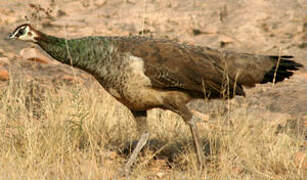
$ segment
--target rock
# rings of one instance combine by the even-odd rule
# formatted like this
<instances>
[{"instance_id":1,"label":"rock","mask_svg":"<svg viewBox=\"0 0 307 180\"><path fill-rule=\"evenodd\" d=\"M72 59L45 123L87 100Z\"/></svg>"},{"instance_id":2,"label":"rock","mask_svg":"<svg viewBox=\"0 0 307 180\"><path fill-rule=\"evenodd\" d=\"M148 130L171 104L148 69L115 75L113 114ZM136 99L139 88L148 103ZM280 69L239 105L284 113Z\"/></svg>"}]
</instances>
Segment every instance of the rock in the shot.
<instances>
[{"instance_id":1,"label":"rock","mask_svg":"<svg viewBox=\"0 0 307 180\"><path fill-rule=\"evenodd\" d=\"M9 74L7 70L2 69L1 71L0 69L0 79L1 81L5 81L9 80Z\"/></svg>"},{"instance_id":2,"label":"rock","mask_svg":"<svg viewBox=\"0 0 307 180\"><path fill-rule=\"evenodd\" d=\"M40 63L44 64L48 64L48 63L45 59L37 58L39 57L35 57L31 58L28 58L27 60Z\"/></svg>"},{"instance_id":3,"label":"rock","mask_svg":"<svg viewBox=\"0 0 307 180\"><path fill-rule=\"evenodd\" d=\"M107 3L107 0L96 0L94 3L95 6L100 7L101 7Z\"/></svg>"},{"instance_id":4,"label":"rock","mask_svg":"<svg viewBox=\"0 0 307 180\"><path fill-rule=\"evenodd\" d=\"M156 175L158 178L164 178L162 177L166 174L162 172L157 172Z\"/></svg>"},{"instance_id":5,"label":"rock","mask_svg":"<svg viewBox=\"0 0 307 180\"><path fill-rule=\"evenodd\" d=\"M4 65L4 64L8 64L9 63L9 59L6 57L0 57L0 67Z\"/></svg>"},{"instance_id":6,"label":"rock","mask_svg":"<svg viewBox=\"0 0 307 180\"><path fill-rule=\"evenodd\" d=\"M38 50L39 49L33 48L25 48L20 51L20 55L21 55L23 59L30 61L34 61L40 63L47 64L51 64L55 63L55 61L42 54L43 53Z\"/></svg>"},{"instance_id":7,"label":"rock","mask_svg":"<svg viewBox=\"0 0 307 180\"><path fill-rule=\"evenodd\" d=\"M109 152L108 154L108 158L112 160L114 160L118 158L118 154L115 152Z\"/></svg>"}]
</instances>

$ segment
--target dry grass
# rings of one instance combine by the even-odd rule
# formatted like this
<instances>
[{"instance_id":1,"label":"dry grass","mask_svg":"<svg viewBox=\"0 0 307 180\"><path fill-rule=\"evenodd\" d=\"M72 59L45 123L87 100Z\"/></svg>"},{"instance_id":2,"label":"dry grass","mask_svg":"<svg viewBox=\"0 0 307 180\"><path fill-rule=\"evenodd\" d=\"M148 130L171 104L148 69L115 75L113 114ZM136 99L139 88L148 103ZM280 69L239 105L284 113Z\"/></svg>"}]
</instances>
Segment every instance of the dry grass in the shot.
<instances>
[{"instance_id":1,"label":"dry grass","mask_svg":"<svg viewBox=\"0 0 307 180\"><path fill-rule=\"evenodd\" d=\"M1 134L0 160L1 164L0 173L0 179L117 179L119 169L123 164L132 148L133 141L137 140L138 135L133 120L127 110L114 101L110 96L98 90L94 86L87 88L79 84L73 86L43 84L36 81L21 82L10 80L9 84L0 90L0 128ZM236 113L230 113L230 119L221 114L207 123L200 123L201 134L205 143L207 161L205 170L200 174L196 167L196 158L193 151L192 140L188 128L178 116L168 111L164 112L156 110L151 111L149 115L149 124L152 134L150 144L141 155L130 179L199 179L199 177L211 179L303 179L303 171L294 162L294 154L299 151L304 139L302 129L298 126L299 122L292 119L292 126L285 126L277 133L278 125L269 121L265 121L258 117L249 115L248 108L241 107Z\"/></svg>"}]
</instances>

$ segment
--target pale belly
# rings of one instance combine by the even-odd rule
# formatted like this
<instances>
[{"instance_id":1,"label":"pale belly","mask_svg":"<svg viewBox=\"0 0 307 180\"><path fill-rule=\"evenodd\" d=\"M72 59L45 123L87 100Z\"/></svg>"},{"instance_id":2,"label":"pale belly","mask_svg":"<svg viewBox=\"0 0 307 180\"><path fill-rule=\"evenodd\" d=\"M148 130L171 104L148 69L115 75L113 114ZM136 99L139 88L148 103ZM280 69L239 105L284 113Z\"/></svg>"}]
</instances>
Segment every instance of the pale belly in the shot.
<instances>
[{"instance_id":1,"label":"pale belly","mask_svg":"<svg viewBox=\"0 0 307 180\"><path fill-rule=\"evenodd\" d=\"M164 91L155 89L148 87L139 87L132 90L128 89L127 89L121 94L117 91L114 89L109 89L108 92L113 96L120 102L125 105L130 109L133 111L143 111L154 108L167 108L166 104L173 102L181 104L185 104L191 100L193 98L188 94L183 92L177 91Z\"/></svg>"},{"instance_id":2,"label":"pale belly","mask_svg":"<svg viewBox=\"0 0 307 180\"><path fill-rule=\"evenodd\" d=\"M136 89L132 90L134 91L127 92L130 90L126 90L121 94L120 94L113 89L109 91L111 95L115 97L118 101L125 105L130 109L133 111L142 111L156 107L159 107L163 105L163 99L162 94L158 94L148 88L140 88Z\"/></svg>"},{"instance_id":3,"label":"pale belly","mask_svg":"<svg viewBox=\"0 0 307 180\"><path fill-rule=\"evenodd\" d=\"M144 64L142 59L131 55L123 56L125 62L125 66L120 66L123 68L118 68L114 75L105 74L105 78L106 77L113 80L107 81L110 83L102 82L101 83L111 95L115 97L119 101L133 111L142 111L156 107L164 107L166 101L172 101L180 103L186 103L192 99L189 94L179 91L166 91L162 89L158 89L152 88L152 84L150 78L145 75ZM109 66L112 70L117 68Z\"/></svg>"}]
</instances>

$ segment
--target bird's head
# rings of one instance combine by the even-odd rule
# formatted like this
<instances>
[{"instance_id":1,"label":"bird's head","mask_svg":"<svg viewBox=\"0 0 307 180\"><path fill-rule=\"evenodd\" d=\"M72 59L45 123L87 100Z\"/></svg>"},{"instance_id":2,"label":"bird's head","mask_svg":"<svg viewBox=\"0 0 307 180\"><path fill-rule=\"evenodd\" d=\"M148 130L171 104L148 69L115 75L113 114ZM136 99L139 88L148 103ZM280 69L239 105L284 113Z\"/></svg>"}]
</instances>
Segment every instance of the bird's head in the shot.
<instances>
[{"instance_id":1,"label":"bird's head","mask_svg":"<svg viewBox=\"0 0 307 180\"><path fill-rule=\"evenodd\" d=\"M6 39L9 40L13 40L17 39L25 41L36 42L39 36L39 32L34 29L30 24L23 24L19 26L13 31L13 32L8 35Z\"/></svg>"}]
</instances>

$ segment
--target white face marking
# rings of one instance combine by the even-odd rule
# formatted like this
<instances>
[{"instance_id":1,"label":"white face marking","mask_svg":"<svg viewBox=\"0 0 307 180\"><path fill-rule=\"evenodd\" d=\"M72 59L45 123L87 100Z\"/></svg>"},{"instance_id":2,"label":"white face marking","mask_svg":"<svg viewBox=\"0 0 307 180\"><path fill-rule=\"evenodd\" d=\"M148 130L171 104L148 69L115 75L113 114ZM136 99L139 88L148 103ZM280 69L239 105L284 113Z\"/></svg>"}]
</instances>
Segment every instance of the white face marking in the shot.
<instances>
[{"instance_id":1,"label":"white face marking","mask_svg":"<svg viewBox=\"0 0 307 180\"><path fill-rule=\"evenodd\" d=\"M22 26L15 30L9 37L11 39L17 39L25 41L37 42L38 41L34 38L39 36L37 34L35 31L31 30L29 26L27 25L23 25L25 26Z\"/></svg>"}]
</instances>

